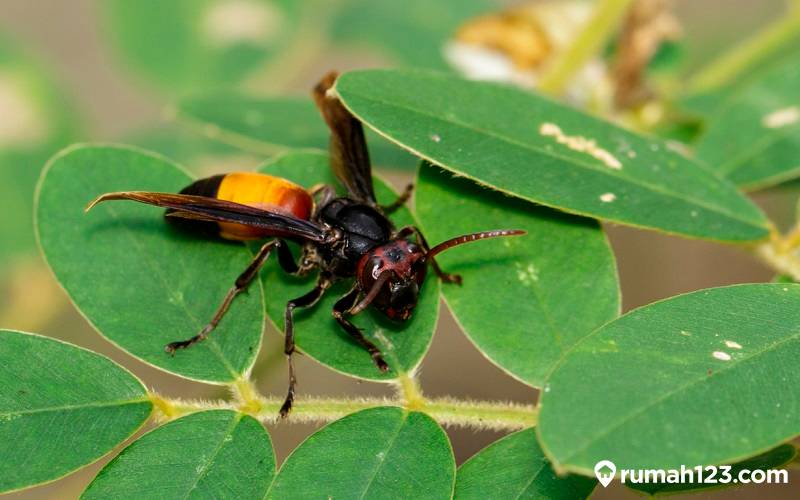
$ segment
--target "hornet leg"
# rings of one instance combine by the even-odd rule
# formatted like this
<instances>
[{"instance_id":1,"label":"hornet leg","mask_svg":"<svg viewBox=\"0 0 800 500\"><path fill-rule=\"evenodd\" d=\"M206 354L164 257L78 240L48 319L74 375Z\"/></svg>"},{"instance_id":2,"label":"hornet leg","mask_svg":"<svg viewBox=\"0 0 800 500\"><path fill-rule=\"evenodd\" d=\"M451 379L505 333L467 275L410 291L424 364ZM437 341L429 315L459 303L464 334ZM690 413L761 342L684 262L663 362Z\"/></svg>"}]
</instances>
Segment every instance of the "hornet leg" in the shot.
<instances>
[{"instance_id":1,"label":"hornet leg","mask_svg":"<svg viewBox=\"0 0 800 500\"><path fill-rule=\"evenodd\" d=\"M165 346L165 351L173 356L177 349L187 348L206 339L211 332L216 328L228 310L234 299L248 287L268 258L273 248L278 247L279 263L288 272L292 272L291 268L286 268L290 263L296 271L296 264L291 260L292 256L286 244L279 240L272 240L263 245L249 265L236 280L234 285L227 293L221 304L209 323L205 325L199 333L189 339L170 343Z\"/></svg>"},{"instance_id":2,"label":"hornet leg","mask_svg":"<svg viewBox=\"0 0 800 500\"><path fill-rule=\"evenodd\" d=\"M293 327L293 310L298 307L308 307L313 306L330 286L330 282L325 276L320 278L315 288L306 294L298 298L289 301L286 306L285 313L285 339L284 352L287 358L289 379L288 389L286 398L279 412L281 417L284 418L289 414L294 400L295 392L296 380L292 356L295 351L295 345Z\"/></svg>"},{"instance_id":3,"label":"hornet leg","mask_svg":"<svg viewBox=\"0 0 800 500\"><path fill-rule=\"evenodd\" d=\"M377 367L382 372L388 371L389 367L383 358L381 352L377 346L364 337L362 331L346 318L344 315L350 311L356 304L360 292L357 285L343 297L334 305L332 315L347 333L366 350L368 351Z\"/></svg>"},{"instance_id":4,"label":"hornet leg","mask_svg":"<svg viewBox=\"0 0 800 500\"><path fill-rule=\"evenodd\" d=\"M389 205L381 205L380 207L386 215L390 215L405 204L409 200L414 188L414 184L408 184L403 192L394 202Z\"/></svg>"}]
</instances>

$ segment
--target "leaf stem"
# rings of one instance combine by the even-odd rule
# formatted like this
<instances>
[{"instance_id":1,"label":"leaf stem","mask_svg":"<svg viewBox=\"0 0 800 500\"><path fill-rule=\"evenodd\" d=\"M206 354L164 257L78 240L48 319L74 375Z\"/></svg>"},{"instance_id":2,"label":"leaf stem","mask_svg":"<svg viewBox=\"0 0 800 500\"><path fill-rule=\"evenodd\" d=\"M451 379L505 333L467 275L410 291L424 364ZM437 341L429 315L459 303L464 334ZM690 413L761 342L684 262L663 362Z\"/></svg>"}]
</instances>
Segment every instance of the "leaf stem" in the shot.
<instances>
[{"instance_id":1,"label":"leaf stem","mask_svg":"<svg viewBox=\"0 0 800 500\"><path fill-rule=\"evenodd\" d=\"M800 244L800 223L792 230L783 237L777 230L772 230L770 240L755 247L754 252L757 257L765 264L778 273L788 275L794 280L800 282L800 256L798 256L797 251Z\"/></svg>"},{"instance_id":2,"label":"leaf stem","mask_svg":"<svg viewBox=\"0 0 800 500\"><path fill-rule=\"evenodd\" d=\"M697 73L688 83L688 93L696 93L719 87L729 82L749 67L773 54L797 36L800 29L800 9L793 7L787 14L739 44Z\"/></svg>"},{"instance_id":3,"label":"leaf stem","mask_svg":"<svg viewBox=\"0 0 800 500\"><path fill-rule=\"evenodd\" d=\"M420 410L426 406L427 402L426 402L420 387L415 377L406 373L402 373L397 380L397 385L399 390L400 396L404 402L404 407L414 410Z\"/></svg>"},{"instance_id":4,"label":"leaf stem","mask_svg":"<svg viewBox=\"0 0 800 500\"><path fill-rule=\"evenodd\" d=\"M191 401L165 398L152 393L151 398L158 411L158 420L171 420L188 414L211 409L229 409L249 414L268 424L289 423L325 423L341 418L350 413L379 406L396 406L411 409L398 399L380 398L339 399L335 398L305 398L297 401L290 416L285 420L280 419L278 412L284 400L274 397L256 397L257 406L252 401L242 406L239 402L216 401ZM443 426L468 428L479 430L492 430L511 431L535 426L537 422L537 412L533 405L524 405L506 402L463 401L449 398L424 399L423 410Z\"/></svg>"},{"instance_id":5,"label":"leaf stem","mask_svg":"<svg viewBox=\"0 0 800 500\"><path fill-rule=\"evenodd\" d=\"M244 413L253 414L257 414L263 410L263 406L261 401L261 397L257 389L251 380L247 379L239 379L230 386L236 402L238 402L238 409Z\"/></svg>"},{"instance_id":6,"label":"leaf stem","mask_svg":"<svg viewBox=\"0 0 800 500\"><path fill-rule=\"evenodd\" d=\"M562 93L575 74L582 68L589 59L601 51L604 44L616 29L632 0L598 0L597 4L592 15L578 36L571 42L570 46L545 68L538 87L543 92L557 95Z\"/></svg>"}]
</instances>

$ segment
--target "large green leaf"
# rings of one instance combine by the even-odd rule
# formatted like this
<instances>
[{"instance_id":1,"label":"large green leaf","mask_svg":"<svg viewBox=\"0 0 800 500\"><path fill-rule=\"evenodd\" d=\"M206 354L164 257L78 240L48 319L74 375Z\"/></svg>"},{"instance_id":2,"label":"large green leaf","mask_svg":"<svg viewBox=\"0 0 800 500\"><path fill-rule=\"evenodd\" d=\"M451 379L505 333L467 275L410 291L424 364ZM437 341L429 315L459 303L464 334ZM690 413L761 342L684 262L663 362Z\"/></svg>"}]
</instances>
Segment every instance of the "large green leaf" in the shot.
<instances>
[{"instance_id":1,"label":"large green leaf","mask_svg":"<svg viewBox=\"0 0 800 500\"><path fill-rule=\"evenodd\" d=\"M8 271L17 256L32 253L35 248L32 215L33 196L36 180L42 165L53 152L66 144L75 126L69 107L65 104L68 100L58 88L52 76L45 67L23 49L0 35L0 100L4 117L0 126L0 214L0 273L0 278Z\"/></svg>"},{"instance_id":2,"label":"large green leaf","mask_svg":"<svg viewBox=\"0 0 800 500\"><path fill-rule=\"evenodd\" d=\"M637 135L570 108L519 89L492 83L472 82L441 74L412 71L374 70L344 73L334 86L347 107L357 116L384 135L415 153L446 169L512 195L567 211L616 222L695 237L728 241L756 240L768 236L767 222L760 210L728 183L672 149L662 141Z\"/></svg>"},{"instance_id":3,"label":"large green leaf","mask_svg":"<svg viewBox=\"0 0 800 500\"><path fill-rule=\"evenodd\" d=\"M167 2L156 0L110 0L103 3L106 33L114 42L125 62L165 90L173 94L192 89L215 88L236 83L285 49L293 39L303 3L286 0L174 0Z\"/></svg>"},{"instance_id":4,"label":"large green leaf","mask_svg":"<svg viewBox=\"0 0 800 500\"><path fill-rule=\"evenodd\" d=\"M752 189L773 185L800 175L800 66L796 59L774 69L733 95L710 120L707 133L703 136L697 146L697 155L721 174L743 188Z\"/></svg>"},{"instance_id":5,"label":"large green leaf","mask_svg":"<svg viewBox=\"0 0 800 500\"><path fill-rule=\"evenodd\" d=\"M134 376L107 358L66 343L36 335L0 330L0 450L0 492L11 491L57 479L97 460L133 434L149 418L152 407L145 388Z\"/></svg>"},{"instance_id":6,"label":"large green leaf","mask_svg":"<svg viewBox=\"0 0 800 500\"><path fill-rule=\"evenodd\" d=\"M275 459L270 438L261 424L252 417L228 410L216 410L196 413L171 422L148 433L130 445L101 470L82 495L83 499L127 498L148 499L227 498L248 499L262 499L275 475Z\"/></svg>"},{"instance_id":7,"label":"large green leaf","mask_svg":"<svg viewBox=\"0 0 800 500\"><path fill-rule=\"evenodd\" d=\"M206 135L256 153L271 154L291 148L326 148L330 134L321 116L310 98L277 97L271 98L259 98L240 93L222 92L191 97L180 101L177 109L179 118L201 129Z\"/></svg>"},{"instance_id":8,"label":"large green leaf","mask_svg":"<svg viewBox=\"0 0 800 500\"><path fill-rule=\"evenodd\" d=\"M431 275L422 289L422 295L412 318L406 323L393 322L371 308L352 319L364 332L365 336L381 348L391 369L388 373L381 373L374 365L369 354L351 339L347 333L336 323L331 314L334 303L349 290L352 280L345 280L332 287L318 304L309 309L296 309L294 313L296 342L303 352L337 371L367 379L380 380L396 378L399 373L408 373L418 365L429 347L437 321L439 306L439 282ZM329 168L327 155L319 152L297 152L281 156L266 165L261 171L286 178L308 187L321 183L338 185ZM267 264L262 272L268 314L276 326L282 330L285 305L288 300L301 296L313 288L316 276L301 278L286 275L274 260ZM375 188L378 199L386 204L392 201L398 196L383 182L375 180ZM411 214L404 207L391 218L400 227L414 223ZM295 257L299 257L299 252L294 248Z\"/></svg>"},{"instance_id":9,"label":"large green leaf","mask_svg":"<svg viewBox=\"0 0 800 500\"><path fill-rule=\"evenodd\" d=\"M465 332L484 354L501 367L525 382L540 388L546 375L569 348L596 328L619 315L620 297L614 258L605 235L597 222L535 206L481 187L465 179L460 179L429 165L423 165L419 173L416 200L417 212L430 245L461 234L492 229L525 229L528 235L471 244L444 253L436 259L447 272L462 274L463 286L444 285L442 290L449 307Z\"/></svg>"},{"instance_id":10,"label":"large green leaf","mask_svg":"<svg viewBox=\"0 0 800 500\"><path fill-rule=\"evenodd\" d=\"M211 241L175 230L166 224L159 209L131 202L111 202L100 205L86 215L83 210L87 203L99 195L109 191L142 190L176 192L192 181L183 170L162 157L129 148L106 146L76 146L63 151L51 160L40 182L36 217L39 241L49 265L75 304L101 334L133 355L152 365L185 377L215 383L231 382L251 367L260 345L263 316L262 295L259 284L252 285L249 293L239 297L214 333L206 341L170 356L164 350L165 343L193 336L209 321L235 279L248 265L252 255L241 245Z\"/></svg>"},{"instance_id":11,"label":"large green leaf","mask_svg":"<svg viewBox=\"0 0 800 500\"><path fill-rule=\"evenodd\" d=\"M125 136L124 143L163 155L187 168L190 173L207 173L209 166L220 164L240 164L239 160L243 158L251 162L259 160L251 160L240 150L229 145L200 136L189 131L177 124L171 124L142 128Z\"/></svg>"},{"instance_id":12,"label":"large green leaf","mask_svg":"<svg viewBox=\"0 0 800 500\"><path fill-rule=\"evenodd\" d=\"M447 436L438 424L425 414L417 412L407 412L400 408L378 407L351 414L325 427L308 438L286 459L266 498L275 499L291 498L380 499L410 498L429 499L449 499L452 495L455 476L455 462Z\"/></svg>"},{"instance_id":13,"label":"large green leaf","mask_svg":"<svg viewBox=\"0 0 800 500\"><path fill-rule=\"evenodd\" d=\"M256 154L270 155L292 148L328 148L330 133L311 98L268 97L254 97L240 93L224 92L197 96L180 101L178 109L179 117L207 136ZM413 156L368 130L368 141L373 164L380 167L395 168L412 168L416 165Z\"/></svg>"},{"instance_id":14,"label":"large green leaf","mask_svg":"<svg viewBox=\"0 0 800 500\"><path fill-rule=\"evenodd\" d=\"M507 436L483 449L458 468L454 499L459 500L477 499L481 500L490 496L494 499L553 499L574 500L588 497L596 485L596 480L580 476L572 475L558 477L549 462L542 452L533 429L527 429Z\"/></svg>"},{"instance_id":15,"label":"large green leaf","mask_svg":"<svg viewBox=\"0 0 800 500\"><path fill-rule=\"evenodd\" d=\"M557 468L589 474L599 460L611 460L620 468L674 468L735 462L763 452L800 434L800 373L795 369L800 350L800 284L759 284L716 288L683 295L640 308L597 330L569 352L549 377L541 397L538 432L544 449Z\"/></svg>"},{"instance_id":16,"label":"large green leaf","mask_svg":"<svg viewBox=\"0 0 800 500\"><path fill-rule=\"evenodd\" d=\"M720 470L713 478L717 483L642 483L638 484L632 483L625 483L629 487L653 495L658 494L681 493L692 493L704 490L736 486L741 472L745 470L750 471L760 470L765 471L782 467L792 460L796 455L796 450L793 444L783 444L762 454L731 465L727 476L724 470ZM705 477L711 477L712 471L705 468Z\"/></svg>"}]
</instances>

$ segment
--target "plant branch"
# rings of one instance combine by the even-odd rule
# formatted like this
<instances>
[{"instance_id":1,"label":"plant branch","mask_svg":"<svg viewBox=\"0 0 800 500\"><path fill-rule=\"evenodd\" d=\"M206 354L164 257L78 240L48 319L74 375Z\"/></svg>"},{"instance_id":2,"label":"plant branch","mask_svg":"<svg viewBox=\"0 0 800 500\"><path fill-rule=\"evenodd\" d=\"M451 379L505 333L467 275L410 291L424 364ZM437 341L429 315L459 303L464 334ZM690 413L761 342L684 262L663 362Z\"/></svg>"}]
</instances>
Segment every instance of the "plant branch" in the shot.
<instances>
[{"instance_id":1,"label":"plant branch","mask_svg":"<svg viewBox=\"0 0 800 500\"><path fill-rule=\"evenodd\" d=\"M538 88L545 93L554 94L561 94L577 72L584 66L589 59L599 53L620 22L632 0L598 0L597 4L591 17L578 35L564 52L556 56L555 60L547 66L541 78Z\"/></svg>"},{"instance_id":2,"label":"plant branch","mask_svg":"<svg viewBox=\"0 0 800 500\"><path fill-rule=\"evenodd\" d=\"M424 408L427 403L415 376L411 374L402 373L398 378L397 382L398 396L404 403L404 407L414 410L418 410Z\"/></svg>"},{"instance_id":3,"label":"plant branch","mask_svg":"<svg viewBox=\"0 0 800 500\"><path fill-rule=\"evenodd\" d=\"M326 398L306 398L297 400L290 416L285 420L280 419L278 412L283 400L278 398L257 396L253 401L241 402L189 400L169 399L152 393L151 398L157 409L157 419L162 420L172 420L188 414L211 409L229 409L249 414L267 424L288 423L326 423L343 417L357 411L380 406L395 406L424 411L443 426L469 428L479 430L517 430L535 426L537 421L537 413L533 405L525 405L503 402L462 401L451 398L438 398L426 400L421 408L409 408L397 399L383 398L362 398L348 399Z\"/></svg>"},{"instance_id":4,"label":"plant branch","mask_svg":"<svg viewBox=\"0 0 800 500\"><path fill-rule=\"evenodd\" d=\"M800 224L784 236L772 229L770 240L759 245L754 248L754 254L766 265L778 273L790 276L795 281L800 282L800 255L797 254L798 247L800 247Z\"/></svg>"},{"instance_id":5,"label":"plant branch","mask_svg":"<svg viewBox=\"0 0 800 500\"><path fill-rule=\"evenodd\" d=\"M800 30L800 10L796 7L791 9L789 13L739 44L700 71L688 83L688 93L695 93L719 87L729 82L748 68L771 55L797 37Z\"/></svg>"}]
</instances>

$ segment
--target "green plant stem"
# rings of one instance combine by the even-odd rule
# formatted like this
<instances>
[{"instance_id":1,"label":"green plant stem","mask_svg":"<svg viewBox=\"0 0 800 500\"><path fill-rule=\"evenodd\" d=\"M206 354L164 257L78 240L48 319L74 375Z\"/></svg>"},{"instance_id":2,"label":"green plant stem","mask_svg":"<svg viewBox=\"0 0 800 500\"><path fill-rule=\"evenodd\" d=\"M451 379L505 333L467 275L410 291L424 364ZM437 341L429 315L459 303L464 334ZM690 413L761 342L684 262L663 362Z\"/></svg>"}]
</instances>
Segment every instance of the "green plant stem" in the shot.
<instances>
[{"instance_id":1,"label":"green plant stem","mask_svg":"<svg viewBox=\"0 0 800 500\"><path fill-rule=\"evenodd\" d=\"M558 95L562 93L575 74L584 66L589 59L599 53L620 22L622 17L633 0L598 0L592 16L583 28L581 32L564 52L557 56L555 60L545 69L538 86L540 90L546 93Z\"/></svg>"},{"instance_id":2,"label":"green plant stem","mask_svg":"<svg viewBox=\"0 0 800 500\"><path fill-rule=\"evenodd\" d=\"M789 276L795 281L800 282L800 258L792 251L783 251L769 243L764 243L755 248L755 255L766 265L779 274L783 274Z\"/></svg>"},{"instance_id":3,"label":"green plant stem","mask_svg":"<svg viewBox=\"0 0 800 500\"><path fill-rule=\"evenodd\" d=\"M754 247L753 250L754 255L777 273L790 276L795 281L800 282L800 256L797 252L800 247L800 222L794 228L785 235L781 235L776 228L772 228L769 240Z\"/></svg>"},{"instance_id":4,"label":"green plant stem","mask_svg":"<svg viewBox=\"0 0 800 500\"><path fill-rule=\"evenodd\" d=\"M378 406L393 406L406 407L401 400L385 398L364 398L348 399L326 398L306 398L297 400L290 416L285 420L281 420L277 413L283 402L281 398L259 396L243 405L236 402L220 401L191 401L164 398L154 394L150 396L157 409L157 418L161 420L172 420L191 413L213 409L230 409L250 414L265 423L325 423L341 418L350 413ZM421 409L444 426L470 428L478 430L500 430L511 431L535 426L537 421L537 413L533 405L523 405L505 402L460 401L450 398L437 398L424 401L423 407L409 409Z\"/></svg>"},{"instance_id":5,"label":"green plant stem","mask_svg":"<svg viewBox=\"0 0 800 500\"><path fill-rule=\"evenodd\" d=\"M688 93L696 93L719 87L729 82L748 68L772 54L796 37L800 31L800 10L795 2L794 6L787 15L771 24L736 46L699 72L688 83Z\"/></svg>"},{"instance_id":6,"label":"green plant stem","mask_svg":"<svg viewBox=\"0 0 800 500\"><path fill-rule=\"evenodd\" d=\"M411 375L403 373L398 379L397 383L398 395L402 400L406 408L417 410L424 408L427 403L423 395L416 377L412 374Z\"/></svg>"}]
</instances>

